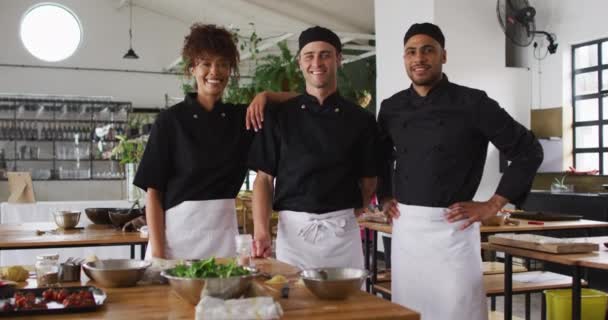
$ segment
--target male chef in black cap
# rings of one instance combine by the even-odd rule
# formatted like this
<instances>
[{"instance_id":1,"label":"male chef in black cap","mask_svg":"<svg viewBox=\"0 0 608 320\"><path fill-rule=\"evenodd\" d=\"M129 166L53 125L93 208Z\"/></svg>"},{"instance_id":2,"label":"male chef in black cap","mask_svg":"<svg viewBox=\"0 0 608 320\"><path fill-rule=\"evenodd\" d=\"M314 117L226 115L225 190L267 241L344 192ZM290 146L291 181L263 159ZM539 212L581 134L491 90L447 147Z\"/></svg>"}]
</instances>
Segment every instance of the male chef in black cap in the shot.
<instances>
[{"instance_id":1,"label":"male chef in black cap","mask_svg":"<svg viewBox=\"0 0 608 320\"><path fill-rule=\"evenodd\" d=\"M543 158L542 148L532 133L516 121L483 91L451 83L442 71L442 66L446 61L445 39L439 27L429 23L413 24L403 38L405 69L413 84L407 89L399 92L382 102L378 120L384 165L379 176L379 197L383 199L384 207L393 217L392 256L392 301L419 311L424 320L476 320L487 319L486 299L482 279L479 221L495 215L507 202L518 203L530 189L533 178ZM486 201L472 201L480 183L490 141L512 162L505 171L493 196Z\"/></svg>"},{"instance_id":2,"label":"male chef in black cap","mask_svg":"<svg viewBox=\"0 0 608 320\"><path fill-rule=\"evenodd\" d=\"M263 130L255 136L249 159L249 167L258 172L253 187L254 249L255 256L269 256L271 251L271 237L269 227L269 218L272 208L280 213L276 244L276 258L301 268L330 267L347 267L364 268L360 233L355 214L368 205L376 187L377 155L377 129L374 116L363 108L341 97L337 90L337 71L341 64L341 42L338 36L328 29L316 26L303 31L299 38L298 64L306 83L306 92L294 98L266 113Z\"/></svg>"}]
</instances>

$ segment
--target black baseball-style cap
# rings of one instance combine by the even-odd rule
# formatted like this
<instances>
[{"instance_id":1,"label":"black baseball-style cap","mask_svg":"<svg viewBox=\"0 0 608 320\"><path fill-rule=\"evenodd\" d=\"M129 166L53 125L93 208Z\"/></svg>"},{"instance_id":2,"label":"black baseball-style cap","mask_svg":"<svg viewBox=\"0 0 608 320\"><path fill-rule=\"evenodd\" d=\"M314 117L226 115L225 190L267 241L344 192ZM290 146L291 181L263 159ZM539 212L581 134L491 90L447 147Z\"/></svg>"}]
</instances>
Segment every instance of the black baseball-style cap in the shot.
<instances>
[{"instance_id":1,"label":"black baseball-style cap","mask_svg":"<svg viewBox=\"0 0 608 320\"><path fill-rule=\"evenodd\" d=\"M326 28L317 26L306 29L302 32L299 37L299 51L307 44L311 42L319 41L323 41L328 43L335 47L337 52L340 53L342 49L342 45L339 37L332 31Z\"/></svg>"},{"instance_id":2,"label":"black baseball-style cap","mask_svg":"<svg viewBox=\"0 0 608 320\"><path fill-rule=\"evenodd\" d=\"M419 34L424 34L433 38L440 44L442 48L445 48L445 38L441 30L437 25L430 23L416 23L411 25L405 35L403 41L404 46L408 40L412 37Z\"/></svg>"}]
</instances>

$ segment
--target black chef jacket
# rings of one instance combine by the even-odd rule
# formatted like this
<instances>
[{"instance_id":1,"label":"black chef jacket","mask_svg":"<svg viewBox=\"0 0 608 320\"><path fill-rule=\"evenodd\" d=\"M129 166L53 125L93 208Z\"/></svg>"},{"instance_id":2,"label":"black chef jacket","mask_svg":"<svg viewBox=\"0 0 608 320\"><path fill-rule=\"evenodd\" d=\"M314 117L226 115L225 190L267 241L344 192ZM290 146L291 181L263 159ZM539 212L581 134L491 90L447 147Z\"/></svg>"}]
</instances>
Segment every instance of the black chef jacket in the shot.
<instances>
[{"instance_id":1,"label":"black chef jacket","mask_svg":"<svg viewBox=\"0 0 608 320\"><path fill-rule=\"evenodd\" d=\"M371 113L341 97L338 93L333 93L321 106L315 97L305 94L293 98L267 112L262 131L256 134L251 150L248 164L251 169L262 171L276 178L273 208L277 210L288 210L321 214L327 212L362 206L362 197L359 182L361 177L375 177L377 173L376 153L377 129L374 117Z\"/></svg>"},{"instance_id":2,"label":"black chef jacket","mask_svg":"<svg viewBox=\"0 0 608 320\"><path fill-rule=\"evenodd\" d=\"M456 202L472 200L480 183L486 158L489 141L502 152L511 163L502 176L496 192L514 203L520 202L530 189L534 176L543 159L542 147L532 133L516 121L484 92L452 83L443 74L443 79L423 98L412 87L396 94L382 102L378 120L381 139L381 151L384 164L380 174L379 193L380 197L393 196L402 204L436 207L447 207Z\"/></svg>"},{"instance_id":3,"label":"black chef jacket","mask_svg":"<svg viewBox=\"0 0 608 320\"><path fill-rule=\"evenodd\" d=\"M185 201L221 199L235 198L245 179L247 154L254 135L245 129L246 106L217 102L211 111L206 111L196 100L197 94L187 94L183 101L160 113L151 131L142 160L137 171L134 181L135 185L145 190L149 187L160 190L163 194L163 208L167 210Z\"/></svg>"}]
</instances>

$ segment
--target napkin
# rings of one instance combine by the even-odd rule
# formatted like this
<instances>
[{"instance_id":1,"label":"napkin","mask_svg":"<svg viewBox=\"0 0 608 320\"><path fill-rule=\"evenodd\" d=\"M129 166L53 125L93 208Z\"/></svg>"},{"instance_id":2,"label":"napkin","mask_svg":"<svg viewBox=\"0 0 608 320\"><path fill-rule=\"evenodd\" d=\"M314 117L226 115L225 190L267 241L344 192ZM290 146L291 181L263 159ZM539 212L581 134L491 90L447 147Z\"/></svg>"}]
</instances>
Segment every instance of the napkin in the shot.
<instances>
[{"instance_id":1,"label":"napkin","mask_svg":"<svg viewBox=\"0 0 608 320\"><path fill-rule=\"evenodd\" d=\"M204 296L197 305L195 311L195 320L223 320L268 319L279 319L283 314L281 306L270 297L260 297L241 299L224 300L208 296Z\"/></svg>"}]
</instances>

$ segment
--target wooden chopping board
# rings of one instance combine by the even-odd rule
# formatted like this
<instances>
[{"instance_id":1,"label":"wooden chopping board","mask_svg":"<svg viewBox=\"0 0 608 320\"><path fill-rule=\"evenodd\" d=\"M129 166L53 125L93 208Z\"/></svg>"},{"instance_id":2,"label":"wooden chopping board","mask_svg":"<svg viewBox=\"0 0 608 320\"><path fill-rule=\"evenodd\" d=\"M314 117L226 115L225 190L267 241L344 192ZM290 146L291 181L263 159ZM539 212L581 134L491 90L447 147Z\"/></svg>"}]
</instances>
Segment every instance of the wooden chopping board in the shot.
<instances>
[{"instance_id":1,"label":"wooden chopping board","mask_svg":"<svg viewBox=\"0 0 608 320\"><path fill-rule=\"evenodd\" d=\"M599 250L599 245L595 243L583 242L580 240L573 240L565 238L558 238L529 234L510 234L498 234L490 236L488 239L490 243L507 246L523 248L532 250L558 254L581 253L586 253Z\"/></svg>"}]
</instances>

